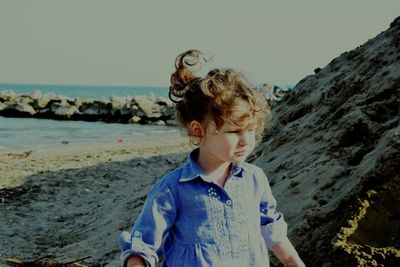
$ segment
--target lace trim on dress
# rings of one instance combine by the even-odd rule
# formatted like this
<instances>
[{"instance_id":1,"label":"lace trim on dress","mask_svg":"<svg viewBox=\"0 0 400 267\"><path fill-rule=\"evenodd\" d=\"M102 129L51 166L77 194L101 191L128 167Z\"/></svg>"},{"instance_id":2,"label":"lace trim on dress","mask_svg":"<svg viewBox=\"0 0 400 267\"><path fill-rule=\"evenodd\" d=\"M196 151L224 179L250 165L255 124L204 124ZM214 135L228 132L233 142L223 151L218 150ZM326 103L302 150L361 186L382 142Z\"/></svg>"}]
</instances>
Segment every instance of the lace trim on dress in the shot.
<instances>
[{"instance_id":1,"label":"lace trim on dress","mask_svg":"<svg viewBox=\"0 0 400 267\"><path fill-rule=\"evenodd\" d=\"M234 252L242 254L249 252L248 233L248 222L246 221L247 215L247 210L245 205L246 201L246 198L244 189L245 185L245 181L241 179L233 179L231 185L231 191L232 197L235 201L234 210L234 217L236 224L236 228L235 230L239 238L238 242L240 246L235 246L239 250Z\"/></svg>"},{"instance_id":2,"label":"lace trim on dress","mask_svg":"<svg viewBox=\"0 0 400 267\"><path fill-rule=\"evenodd\" d=\"M215 240L217 249L220 256L225 257L230 256L230 251L231 249L228 241L229 239L229 233L227 228L225 225L224 205L221 205L220 201L220 197L216 191L216 188L210 187L208 191L210 206L209 204L210 213L213 219Z\"/></svg>"}]
</instances>

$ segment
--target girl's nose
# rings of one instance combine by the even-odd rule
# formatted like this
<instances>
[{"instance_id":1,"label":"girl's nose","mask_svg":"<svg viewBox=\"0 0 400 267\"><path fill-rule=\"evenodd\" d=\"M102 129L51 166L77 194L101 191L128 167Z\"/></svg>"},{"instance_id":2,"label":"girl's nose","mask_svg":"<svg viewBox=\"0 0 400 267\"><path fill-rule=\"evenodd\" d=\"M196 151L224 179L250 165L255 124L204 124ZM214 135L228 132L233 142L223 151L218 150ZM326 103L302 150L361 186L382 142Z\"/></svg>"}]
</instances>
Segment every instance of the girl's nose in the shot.
<instances>
[{"instance_id":1,"label":"girl's nose","mask_svg":"<svg viewBox=\"0 0 400 267\"><path fill-rule=\"evenodd\" d=\"M250 131L244 131L240 136L239 144L243 146L250 144L251 144L254 139L254 133Z\"/></svg>"}]
</instances>

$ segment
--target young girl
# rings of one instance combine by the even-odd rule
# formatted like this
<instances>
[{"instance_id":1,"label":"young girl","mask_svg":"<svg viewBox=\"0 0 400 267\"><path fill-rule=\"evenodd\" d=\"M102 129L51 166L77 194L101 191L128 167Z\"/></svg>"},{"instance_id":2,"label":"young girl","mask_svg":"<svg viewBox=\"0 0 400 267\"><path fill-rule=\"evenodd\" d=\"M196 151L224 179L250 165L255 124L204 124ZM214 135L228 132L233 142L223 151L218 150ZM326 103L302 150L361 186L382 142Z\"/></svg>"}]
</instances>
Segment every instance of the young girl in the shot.
<instances>
[{"instance_id":1,"label":"young girl","mask_svg":"<svg viewBox=\"0 0 400 267\"><path fill-rule=\"evenodd\" d=\"M264 128L264 123L267 115L263 98L256 95L242 75L230 69L212 70L204 78L196 77L192 70L198 66L203 58L199 51L191 50L178 56L175 66L177 71L171 75L170 98L175 103L177 119L180 125L186 129L192 141L199 147L191 152L186 163L159 180L149 193L143 208L130 233L122 232L120 239L122 250L121 259L124 266L155 266L162 254L164 258L163 266L185 267L210 266L222 267L269 266L267 247L271 249L285 266L304 266L296 251L286 236L287 226L282 215L275 210L276 204L266 177L261 169L244 161L253 149Z\"/></svg>"}]
</instances>

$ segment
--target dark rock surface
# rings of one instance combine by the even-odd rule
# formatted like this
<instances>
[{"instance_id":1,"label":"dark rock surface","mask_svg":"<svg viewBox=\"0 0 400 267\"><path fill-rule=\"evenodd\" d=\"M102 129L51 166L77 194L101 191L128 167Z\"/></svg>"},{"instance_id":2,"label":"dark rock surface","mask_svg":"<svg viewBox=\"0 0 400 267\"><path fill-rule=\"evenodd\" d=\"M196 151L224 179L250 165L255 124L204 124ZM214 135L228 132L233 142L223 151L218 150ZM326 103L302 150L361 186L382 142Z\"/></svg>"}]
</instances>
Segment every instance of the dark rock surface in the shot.
<instances>
[{"instance_id":1,"label":"dark rock surface","mask_svg":"<svg viewBox=\"0 0 400 267\"><path fill-rule=\"evenodd\" d=\"M305 78L273 108L272 122L268 125L267 134L253 155L253 162L262 167L269 176L273 191L289 224L289 233L307 266L400 266L400 99L400 19L396 19L387 30L358 48L342 54L314 74Z\"/></svg>"}]
</instances>

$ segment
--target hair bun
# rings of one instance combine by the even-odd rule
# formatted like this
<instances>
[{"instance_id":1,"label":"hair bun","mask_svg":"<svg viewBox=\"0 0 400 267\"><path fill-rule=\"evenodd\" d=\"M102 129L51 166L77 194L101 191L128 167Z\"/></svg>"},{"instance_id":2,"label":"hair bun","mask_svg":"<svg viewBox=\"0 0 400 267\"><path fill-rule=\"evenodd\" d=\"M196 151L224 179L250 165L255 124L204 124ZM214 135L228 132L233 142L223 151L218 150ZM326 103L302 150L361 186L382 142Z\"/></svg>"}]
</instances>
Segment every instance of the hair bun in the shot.
<instances>
[{"instance_id":1,"label":"hair bun","mask_svg":"<svg viewBox=\"0 0 400 267\"><path fill-rule=\"evenodd\" d=\"M193 81L197 80L201 77L197 77L194 73L200 70L202 64L207 61L204 56L200 51L196 50L188 50L178 56L175 62L175 66L176 70L171 76L170 83L171 81L171 85L169 88L169 97L173 102L177 103L182 101L184 95L190 88Z\"/></svg>"}]
</instances>

